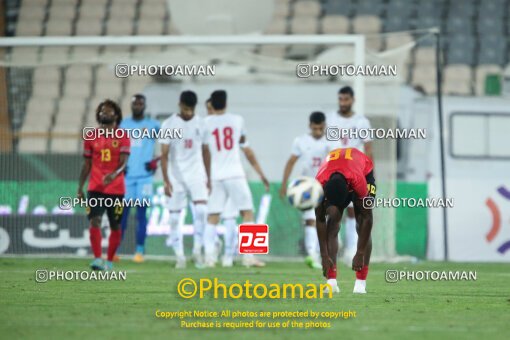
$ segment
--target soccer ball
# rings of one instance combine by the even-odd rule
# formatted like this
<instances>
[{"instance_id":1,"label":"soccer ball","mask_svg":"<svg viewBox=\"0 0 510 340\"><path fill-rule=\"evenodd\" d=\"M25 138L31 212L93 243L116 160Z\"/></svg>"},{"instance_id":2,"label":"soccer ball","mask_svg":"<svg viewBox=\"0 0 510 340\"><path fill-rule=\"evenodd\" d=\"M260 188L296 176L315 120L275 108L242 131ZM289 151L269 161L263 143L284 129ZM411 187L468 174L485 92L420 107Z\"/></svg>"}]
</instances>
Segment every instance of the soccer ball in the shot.
<instances>
[{"instance_id":1,"label":"soccer ball","mask_svg":"<svg viewBox=\"0 0 510 340\"><path fill-rule=\"evenodd\" d=\"M288 185L287 190L287 197L291 205L295 207L300 210L306 210L316 208L322 200L323 196L323 189L321 185L318 181L313 178L309 177L302 176L295 179Z\"/></svg>"}]
</instances>

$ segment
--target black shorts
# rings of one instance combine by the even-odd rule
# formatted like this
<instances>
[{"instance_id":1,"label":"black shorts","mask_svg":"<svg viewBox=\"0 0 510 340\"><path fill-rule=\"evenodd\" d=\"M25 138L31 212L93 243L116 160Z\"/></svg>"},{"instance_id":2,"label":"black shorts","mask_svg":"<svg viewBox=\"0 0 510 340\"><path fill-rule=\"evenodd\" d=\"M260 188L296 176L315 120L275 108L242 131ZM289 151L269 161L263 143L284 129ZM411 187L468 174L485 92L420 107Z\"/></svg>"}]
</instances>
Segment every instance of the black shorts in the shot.
<instances>
[{"instance_id":1,"label":"black shorts","mask_svg":"<svg viewBox=\"0 0 510 340\"><path fill-rule=\"evenodd\" d=\"M370 173L366 175L365 180L366 178L368 192L368 196L371 197L375 198L376 194L376 188L375 179L372 170ZM348 207L351 202L353 202L358 199L357 195L354 191L350 191L343 205L339 207L342 211L343 210Z\"/></svg>"},{"instance_id":2,"label":"black shorts","mask_svg":"<svg viewBox=\"0 0 510 340\"><path fill-rule=\"evenodd\" d=\"M93 217L102 216L106 210L110 224L115 223L119 223L121 219L123 212L123 206L122 202L125 195L121 195L105 194L100 192L88 191L87 196L88 205L86 209L87 215L89 220L93 218ZM112 203L118 203L120 204L111 204Z\"/></svg>"}]
</instances>

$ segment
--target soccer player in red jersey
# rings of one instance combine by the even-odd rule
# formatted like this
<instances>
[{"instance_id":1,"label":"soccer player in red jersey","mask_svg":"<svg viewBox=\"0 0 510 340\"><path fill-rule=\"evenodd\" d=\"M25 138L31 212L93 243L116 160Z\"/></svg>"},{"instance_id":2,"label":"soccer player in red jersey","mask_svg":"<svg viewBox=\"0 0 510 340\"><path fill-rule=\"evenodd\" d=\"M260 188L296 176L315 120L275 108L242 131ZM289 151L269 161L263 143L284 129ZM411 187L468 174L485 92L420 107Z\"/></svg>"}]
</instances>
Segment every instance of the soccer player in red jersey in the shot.
<instances>
[{"instance_id":1,"label":"soccer player in red jersey","mask_svg":"<svg viewBox=\"0 0 510 340\"><path fill-rule=\"evenodd\" d=\"M330 152L318 171L316 178L324 188L324 199L315 210L323 273L333 292L340 292L336 279L337 275L336 263L338 250L338 236L343 210L353 201L358 237L357 250L352 260L352 268L356 273L356 279L353 293L366 293L366 281L372 248L371 233L373 218L372 213L373 201L376 191L375 180L373 174L373 164L370 158L356 148L338 148Z\"/></svg>"},{"instance_id":2,"label":"soccer player in red jersey","mask_svg":"<svg viewBox=\"0 0 510 340\"><path fill-rule=\"evenodd\" d=\"M123 212L122 203L125 191L124 172L130 151L130 141L127 134L115 133L122 119L122 111L116 102L107 99L99 104L96 110L96 119L99 125L90 139L84 141L84 162L80 175L77 197L84 200L83 186L90 173L87 195L87 200L94 199L94 203L87 207L87 213L90 224L90 240L94 258L90 265L93 270L111 270L113 266L112 261L121 240L120 220ZM101 217L106 210L111 229L107 253L107 261L103 264L102 253Z\"/></svg>"}]
</instances>

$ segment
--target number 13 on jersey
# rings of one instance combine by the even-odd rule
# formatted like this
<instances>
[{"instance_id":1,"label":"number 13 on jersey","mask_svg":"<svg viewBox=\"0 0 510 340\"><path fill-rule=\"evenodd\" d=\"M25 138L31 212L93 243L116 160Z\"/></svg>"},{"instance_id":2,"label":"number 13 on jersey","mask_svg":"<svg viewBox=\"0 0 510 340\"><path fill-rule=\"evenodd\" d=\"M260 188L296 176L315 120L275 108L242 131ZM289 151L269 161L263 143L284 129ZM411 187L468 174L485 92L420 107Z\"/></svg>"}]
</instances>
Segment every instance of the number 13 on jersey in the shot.
<instances>
[{"instance_id":1,"label":"number 13 on jersey","mask_svg":"<svg viewBox=\"0 0 510 340\"><path fill-rule=\"evenodd\" d=\"M351 154L352 150L351 148L343 149L339 148L332 151L328 154L327 158L327 162L336 160L342 157L345 159L350 160L352 160Z\"/></svg>"}]
</instances>

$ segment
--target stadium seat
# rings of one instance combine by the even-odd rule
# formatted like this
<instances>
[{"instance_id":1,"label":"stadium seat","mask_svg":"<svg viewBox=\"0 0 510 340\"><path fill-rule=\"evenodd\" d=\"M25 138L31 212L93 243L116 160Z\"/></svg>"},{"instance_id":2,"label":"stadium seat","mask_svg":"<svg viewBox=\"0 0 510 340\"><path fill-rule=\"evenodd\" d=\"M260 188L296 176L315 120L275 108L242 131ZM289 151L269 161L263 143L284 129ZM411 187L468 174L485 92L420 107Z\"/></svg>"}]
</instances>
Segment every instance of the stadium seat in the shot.
<instances>
[{"instance_id":1,"label":"stadium seat","mask_svg":"<svg viewBox=\"0 0 510 340\"><path fill-rule=\"evenodd\" d=\"M502 35L506 32L504 29L505 25L502 17L495 16L497 17L479 17L476 23L476 28L477 32L481 35L489 34L496 35Z\"/></svg>"},{"instance_id":2,"label":"stadium seat","mask_svg":"<svg viewBox=\"0 0 510 340\"><path fill-rule=\"evenodd\" d=\"M68 81L72 81L76 82L78 81L87 82L91 82L92 80L92 66L86 65L70 65L65 72L65 80Z\"/></svg>"},{"instance_id":3,"label":"stadium seat","mask_svg":"<svg viewBox=\"0 0 510 340\"><path fill-rule=\"evenodd\" d=\"M318 31L318 24L319 22L317 18L311 17L295 17L291 18L290 27L291 34L316 34Z\"/></svg>"},{"instance_id":4,"label":"stadium seat","mask_svg":"<svg viewBox=\"0 0 510 340\"><path fill-rule=\"evenodd\" d=\"M62 154L66 153L75 154L81 151L79 148L81 142L81 138L82 130L80 129L80 125L55 125L51 131L51 133L55 135L50 140L50 146L49 148L52 153L57 153ZM58 137L59 132L66 135L72 133L76 134L76 137L71 136L66 138L64 137Z\"/></svg>"},{"instance_id":5,"label":"stadium seat","mask_svg":"<svg viewBox=\"0 0 510 340\"><path fill-rule=\"evenodd\" d=\"M149 18L146 18L138 20L137 25L136 34L141 35L159 35L163 34L164 28L164 24L163 20L156 20Z\"/></svg>"},{"instance_id":6,"label":"stadium seat","mask_svg":"<svg viewBox=\"0 0 510 340\"><path fill-rule=\"evenodd\" d=\"M386 39L386 49L392 49L400 47L410 43L414 41L413 37L408 33L399 33L397 34L392 34L387 36Z\"/></svg>"},{"instance_id":7,"label":"stadium seat","mask_svg":"<svg viewBox=\"0 0 510 340\"><path fill-rule=\"evenodd\" d=\"M133 76L135 77L130 77L126 79L125 96L126 97L130 99L132 95L143 92L144 88L151 82L151 78L149 77Z\"/></svg>"},{"instance_id":8,"label":"stadium seat","mask_svg":"<svg viewBox=\"0 0 510 340\"><path fill-rule=\"evenodd\" d=\"M416 29L422 29L436 27L440 27L441 25L441 19L440 17L432 16L428 16L422 15L424 16L419 16L416 20L414 25Z\"/></svg>"},{"instance_id":9,"label":"stadium seat","mask_svg":"<svg viewBox=\"0 0 510 340\"><path fill-rule=\"evenodd\" d=\"M322 27L321 29L323 34L347 34L350 29L350 23L349 19L345 16L339 15L327 15L321 20Z\"/></svg>"},{"instance_id":10,"label":"stadium seat","mask_svg":"<svg viewBox=\"0 0 510 340\"><path fill-rule=\"evenodd\" d=\"M447 33L473 34L474 32L474 26L471 20L469 20L463 17L449 17L446 21L446 26L445 28Z\"/></svg>"},{"instance_id":11,"label":"stadium seat","mask_svg":"<svg viewBox=\"0 0 510 340\"><path fill-rule=\"evenodd\" d=\"M436 61L436 49L432 47L421 47L416 49L415 56L415 62L417 65L428 66L435 65Z\"/></svg>"},{"instance_id":12,"label":"stadium seat","mask_svg":"<svg viewBox=\"0 0 510 340\"><path fill-rule=\"evenodd\" d=\"M472 93L471 87L472 83L471 78L471 68L466 65L447 65L444 69L444 77L443 90L446 94L457 95L468 95Z\"/></svg>"},{"instance_id":13,"label":"stadium seat","mask_svg":"<svg viewBox=\"0 0 510 340\"><path fill-rule=\"evenodd\" d=\"M111 7L110 5L109 14L109 19L107 20L124 21L131 21L134 19L136 10L135 5L136 4L132 4L121 2L115 2Z\"/></svg>"},{"instance_id":14,"label":"stadium seat","mask_svg":"<svg viewBox=\"0 0 510 340\"><path fill-rule=\"evenodd\" d=\"M52 6L49 9L49 21L58 21L63 19L66 20L71 20L75 17L76 13L76 8L75 4L70 3L72 4L58 3L56 4L52 2Z\"/></svg>"},{"instance_id":15,"label":"stadium seat","mask_svg":"<svg viewBox=\"0 0 510 340\"><path fill-rule=\"evenodd\" d=\"M66 46L57 46L53 47L43 47L41 51L40 60L43 63L54 63L60 61L64 61L68 60L68 56L70 48Z\"/></svg>"},{"instance_id":16,"label":"stadium seat","mask_svg":"<svg viewBox=\"0 0 510 340\"><path fill-rule=\"evenodd\" d=\"M315 45L291 45L287 52L287 58L299 60L307 60L312 58L315 54L317 50L317 46Z\"/></svg>"},{"instance_id":17,"label":"stadium seat","mask_svg":"<svg viewBox=\"0 0 510 340\"><path fill-rule=\"evenodd\" d=\"M412 84L416 86L420 86L424 89L427 94L434 94L437 92L436 79L436 73L434 68L429 65L424 65L416 64L413 70L412 80Z\"/></svg>"},{"instance_id":18,"label":"stadium seat","mask_svg":"<svg viewBox=\"0 0 510 340\"><path fill-rule=\"evenodd\" d=\"M75 81L66 81L64 85L63 96L68 97L82 98L86 98L90 96L91 90L91 85L89 82Z\"/></svg>"},{"instance_id":19,"label":"stadium seat","mask_svg":"<svg viewBox=\"0 0 510 340\"><path fill-rule=\"evenodd\" d=\"M275 1L275 8L273 13L273 17L285 18L289 16L290 14L290 8L289 1Z\"/></svg>"},{"instance_id":20,"label":"stadium seat","mask_svg":"<svg viewBox=\"0 0 510 340\"><path fill-rule=\"evenodd\" d=\"M91 35L89 36L98 35L102 35L103 29L103 22L102 18L86 18L80 17L76 24L76 36Z\"/></svg>"},{"instance_id":21,"label":"stadium seat","mask_svg":"<svg viewBox=\"0 0 510 340\"><path fill-rule=\"evenodd\" d=\"M353 32L357 34L371 34L380 33L382 25L380 18L376 16L368 15L362 15L360 16L356 16L353 21Z\"/></svg>"},{"instance_id":22,"label":"stadium seat","mask_svg":"<svg viewBox=\"0 0 510 340\"><path fill-rule=\"evenodd\" d=\"M107 21L106 30L106 35L129 35L133 34L133 21L131 20L125 20L116 18L112 18Z\"/></svg>"},{"instance_id":23,"label":"stadium seat","mask_svg":"<svg viewBox=\"0 0 510 340\"><path fill-rule=\"evenodd\" d=\"M56 20L51 20L47 22L45 31L45 35L48 36L68 36L72 35L72 23L71 19L54 19Z\"/></svg>"},{"instance_id":24,"label":"stadium seat","mask_svg":"<svg viewBox=\"0 0 510 340\"><path fill-rule=\"evenodd\" d=\"M447 44L447 64L463 64L474 65L475 42L475 38L471 35L459 34L448 36L446 40Z\"/></svg>"},{"instance_id":25,"label":"stadium seat","mask_svg":"<svg viewBox=\"0 0 510 340\"><path fill-rule=\"evenodd\" d=\"M422 16L425 17L436 17L440 18L443 15L445 2L440 0L421 0L417 2L416 12L418 17Z\"/></svg>"},{"instance_id":26,"label":"stadium seat","mask_svg":"<svg viewBox=\"0 0 510 340\"><path fill-rule=\"evenodd\" d=\"M386 32L395 32L407 30L409 29L409 21L406 17L396 14L392 12L389 12L388 15L385 20L383 26L383 31Z\"/></svg>"},{"instance_id":27,"label":"stadium seat","mask_svg":"<svg viewBox=\"0 0 510 340\"><path fill-rule=\"evenodd\" d=\"M357 5L354 7L356 15L359 16L369 15L380 16L384 10L384 4L382 0L358 0Z\"/></svg>"},{"instance_id":28,"label":"stadium seat","mask_svg":"<svg viewBox=\"0 0 510 340\"><path fill-rule=\"evenodd\" d=\"M47 145L48 141L47 137L34 138L28 137L24 137L19 140L18 148L19 152L24 153L34 153L38 154L47 153L48 149ZM35 131L38 132L47 132L47 130L43 131ZM32 132L34 131L29 131Z\"/></svg>"},{"instance_id":29,"label":"stadium seat","mask_svg":"<svg viewBox=\"0 0 510 340\"><path fill-rule=\"evenodd\" d=\"M507 7L506 0L494 0L488 1L483 2L483 5L480 5L477 10L479 18L488 17L496 19L502 19L505 15L505 11Z\"/></svg>"},{"instance_id":30,"label":"stadium seat","mask_svg":"<svg viewBox=\"0 0 510 340\"><path fill-rule=\"evenodd\" d=\"M498 65L481 65L475 68L475 93L480 96L485 94L485 80L488 75L493 74L497 74L502 75L503 71L502 67Z\"/></svg>"},{"instance_id":31,"label":"stadium seat","mask_svg":"<svg viewBox=\"0 0 510 340\"><path fill-rule=\"evenodd\" d=\"M38 67L34 69L32 81L35 82L60 82L60 68L56 67L49 66L45 67Z\"/></svg>"},{"instance_id":32,"label":"stadium seat","mask_svg":"<svg viewBox=\"0 0 510 340\"><path fill-rule=\"evenodd\" d=\"M280 58L284 58L286 54L287 46L279 45L265 45L261 46L258 52L260 55L268 57Z\"/></svg>"},{"instance_id":33,"label":"stadium seat","mask_svg":"<svg viewBox=\"0 0 510 340\"><path fill-rule=\"evenodd\" d=\"M287 19L283 18L275 17L266 28L264 32L266 34L287 34Z\"/></svg>"},{"instance_id":34,"label":"stadium seat","mask_svg":"<svg viewBox=\"0 0 510 340\"><path fill-rule=\"evenodd\" d=\"M36 63L39 57L38 54L39 48L37 47L13 47L11 50L10 56L10 60L12 61L21 62L32 63Z\"/></svg>"},{"instance_id":35,"label":"stadium seat","mask_svg":"<svg viewBox=\"0 0 510 340\"><path fill-rule=\"evenodd\" d=\"M298 1L294 3L293 12L294 17L318 17L321 13L322 9L319 1L307 0L298 0Z\"/></svg>"},{"instance_id":36,"label":"stadium seat","mask_svg":"<svg viewBox=\"0 0 510 340\"><path fill-rule=\"evenodd\" d=\"M79 8L79 18L82 19L92 19L92 20L96 19L101 19L105 18L106 14L107 13L105 4L98 4L94 3L82 2L81 6Z\"/></svg>"},{"instance_id":37,"label":"stadium seat","mask_svg":"<svg viewBox=\"0 0 510 340\"><path fill-rule=\"evenodd\" d=\"M326 1L323 6L324 10L327 15L341 15L349 17L351 16L354 10L354 5L352 0L346 0L339 2L341 1L335 0L326 0Z\"/></svg>"},{"instance_id":38,"label":"stadium seat","mask_svg":"<svg viewBox=\"0 0 510 340\"><path fill-rule=\"evenodd\" d=\"M77 61L90 61L96 59L99 54L99 48L94 46L76 46L72 48L71 55L71 59Z\"/></svg>"},{"instance_id":39,"label":"stadium seat","mask_svg":"<svg viewBox=\"0 0 510 340\"><path fill-rule=\"evenodd\" d=\"M60 93L59 83L55 83L43 81L44 82L34 82L33 84L32 95L38 97L56 98L59 97Z\"/></svg>"},{"instance_id":40,"label":"stadium seat","mask_svg":"<svg viewBox=\"0 0 510 340\"><path fill-rule=\"evenodd\" d=\"M114 100L118 100L122 95L122 91L123 91L122 87L123 83L117 79L110 81L102 80L104 81L97 81L95 85L95 92L96 96L101 96L105 98L110 98Z\"/></svg>"},{"instance_id":41,"label":"stadium seat","mask_svg":"<svg viewBox=\"0 0 510 340\"><path fill-rule=\"evenodd\" d=\"M166 17L167 10L167 6L164 0L162 1L149 2L145 1L141 2L140 7L140 18L151 18L155 20L159 19L161 20Z\"/></svg>"},{"instance_id":42,"label":"stadium seat","mask_svg":"<svg viewBox=\"0 0 510 340\"><path fill-rule=\"evenodd\" d=\"M465 0L461 1L450 1L448 11L448 20L454 17L460 18L464 18L466 20L472 19L475 16L476 10L475 0Z\"/></svg>"},{"instance_id":43,"label":"stadium seat","mask_svg":"<svg viewBox=\"0 0 510 340\"><path fill-rule=\"evenodd\" d=\"M412 16L415 9L415 3L407 0L393 0L389 1L386 9L386 17L392 16L393 17L399 17L405 20Z\"/></svg>"},{"instance_id":44,"label":"stadium seat","mask_svg":"<svg viewBox=\"0 0 510 340\"><path fill-rule=\"evenodd\" d=\"M37 97L32 95L28 101L26 108L26 113L25 117L51 117L55 110L55 100L47 97ZM41 121L42 125L46 123L45 121ZM50 123L48 120L48 127Z\"/></svg>"},{"instance_id":45,"label":"stadium seat","mask_svg":"<svg viewBox=\"0 0 510 340\"><path fill-rule=\"evenodd\" d=\"M79 121L80 126L82 121L85 113L86 105L86 100L68 97L65 97L60 99L58 106L56 117L56 121L69 122L74 122Z\"/></svg>"},{"instance_id":46,"label":"stadium seat","mask_svg":"<svg viewBox=\"0 0 510 340\"><path fill-rule=\"evenodd\" d=\"M46 12L46 7L43 1L40 3L24 4L22 0L20 10L18 17L18 23L22 23L35 22L41 23L44 19Z\"/></svg>"},{"instance_id":47,"label":"stadium seat","mask_svg":"<svg viewBox=\"0 0 510 340\"><path fill-rule=\"evenodd\" d=\"M41 22L37 21L20 21L17 23L16 34L18 36L40 36L42 33L43 26Z\"/></svg>"}]
</instances>

